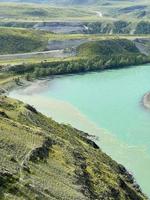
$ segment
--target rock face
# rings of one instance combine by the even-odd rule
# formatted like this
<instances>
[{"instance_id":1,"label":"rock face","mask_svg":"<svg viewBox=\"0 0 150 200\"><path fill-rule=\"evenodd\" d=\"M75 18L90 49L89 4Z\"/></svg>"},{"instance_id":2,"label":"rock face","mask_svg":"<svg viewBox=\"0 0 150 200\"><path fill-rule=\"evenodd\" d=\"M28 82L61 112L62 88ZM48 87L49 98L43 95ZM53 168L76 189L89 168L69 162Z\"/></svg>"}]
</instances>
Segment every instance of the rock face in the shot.
<instances>
[{"instance_id":1,"label":"rock face","mask_svg":"<svg viewBox=\"0 0 150 200\"><path fill-rule=\"evenodd\" d=\"M1 199L13 199L17 200L24 199L38 199L51 200L55 199L72 200L137 200L143 200L147 199L140 189L132 176L123 166L118 164L105 154L101 150L94 142L89 139L89 135L83 132L66 125L59 124L51 119L44 116L36 111L34 108L19 101L2 96L0 96L0 109L4 111L0 115L0 181L1 185L0 194Z\"/></svg>"},{"instance_id":2,"label":"rock face","mask_svg":"<svg viewBox=\"0 0 150 200\"><path fill-rule=\"evenodd\" d=\"M50 40L48 43L47 49L50 50L57 50L70 49L74 48L74 49L80 45L89 41L88 39L70 39L68 40L62 40L64 41L58 40Z\"/></svg>"},{"instance_id":3,"label":"rock face","mask_svg":"<svg viewBox=\"0 0 150 200\"><path fill-rule=\"evenodd\" d=\"M143 39L145 38L141 39L135 39L134 42L136 46L140 51L142 53L148 56L150 55L150 39L148 38Z\"/></svg>"},{"instance_id":4,"label":"rock face","mask_svg":"<svg viewBox=\"0 0 150 200\"><path fill-rule=\"evenodd\" d=\"M150 92L149 92L145 94L142 100L144 102L142 102L145 108L150 109Z\"/></svg>"},{"instance_id":5,"label":"rock face","mask_svg":"<svg viewBox=\"0 0 150 200\"><path fill-rule=\"evenodd\" d=\"M38 30L51 31L49 32L60 33L83 33L85 29L84 25L82 24L84 23L76 22L42 22L44 23L39 23L35 24L33 28Z\"/></svg>"},{"instance_id":6,"label":"rock face","mask_svg":"<svg viewBox=\"0 0 150 200\"><path fill-rule=\"evenodd\" d=\"M15 22L11 22L3 21L0 22L0 26L5 27L10 27L27 28L31 28L36 30L40 30L52 32L56 33L85 34L132 34L138 34L136 35L143 34L150 34L150 22L142 18L140 19L142 20L135 22L122 20L108 21L107 20L101 21L86 22L70 21L66 22L62 21L38 22L35 21L31 22L18 22L20 21ZM145 15L146 15L144 11L137 16L141 17Z\"/></svg>"}]
</instances>

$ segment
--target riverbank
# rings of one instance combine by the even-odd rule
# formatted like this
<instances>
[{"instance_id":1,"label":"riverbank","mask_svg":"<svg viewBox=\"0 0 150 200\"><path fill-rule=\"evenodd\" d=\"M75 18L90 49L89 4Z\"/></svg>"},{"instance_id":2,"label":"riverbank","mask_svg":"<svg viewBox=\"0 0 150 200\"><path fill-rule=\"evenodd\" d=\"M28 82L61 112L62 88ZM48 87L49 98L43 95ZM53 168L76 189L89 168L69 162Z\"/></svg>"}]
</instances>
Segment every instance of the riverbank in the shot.
<instances>
[{"instance_id":1,"label":"riverbank","mask_svg":"<svg viewBox=\"0 0 150 200\"><path fill-rule=\"evenodd\" d=\"M32 82L27 81L24 79L19 77L13 76L12 77L8 77L1 80L0 81L0 95L6 94L6 95L12 90L18 87L24 87L22 86L26 87L30 84L34 83Z\"/></svg>"},{"instance_id":2,"label":"riverbank","mask_svg":"<svg viewBox=\"0 0 150 200\"><path fill-rule=\"evenodd\" d=\"M28 93L32 94L32 92L37 92L43 90L46 86L47 88L47 83L50 79L51 78L37 79L32 81L28 81L21 77L21 79L20 77L18 84L15 79L15 78L10 79L12 80L7 81L3 84L0 83L0 95L6 94L7 95L12 91L16 89L17 91L17 89L26 90L27 87L28 89Z\"/></svg>"},{"instance_id":3,"label":"riverbank","mask_svg":"<svg viewBox=\"0 0 150 200\"><path fill-rule=\"evenodd\" d=\"M7 78L3 80L0 80L0 95L7 94L8 92L9 91L10 91L17 87L17 85L15 81L14 82L14 77L10 77L12 78Z\"/></svg>"},{"instance_id":4,"label":"riverbank","mask_svg":"<svg viewBox=\"0 0 150 200\"><path fill-rule=\"evenodd\" d=\"M149 145L149 141L144 139L148 137L148 131L150 130L149 121L149 113L142 109L139 104L139 100L144 92L149 90L149 66L145 65L146 66L128 68L120 70L114 70L104 71L100 73L95 73L97 72L74 75L56 76L50 79L49 84L43 85L45 84L36 81L28 87L13 91L10 95L33 106L46 115L51 117L60 123L70 124L80 130L87 132L92 135L96 135L98 139L96 142L101 148L105 152L115 160L127 167L128 170L133 174L137 181L141 186L144 192L150 194L149 188L148 187L150 174L148 168L150 168ZM116 100L116 95L118 97L120 104ZM84 90L84 94L81 93L82 89ZM91 94L87 91L92 91L92 95ZM142 131L144 135L140 135ZM121 90L123 86L124 91ZM87 101L91 102L89 105ZM126 98L128 95L130 98Z\"/></svg>"},{"instance_id":5,"label":"riverbank","mask_svg":"<svg viewBox=\"0 0 150 200\"><path fill-rule=\"evenodd\" d=\"M71 106L65 103L66 101L61 102L54 99L52 100L40 97L40 92L44 90L45 84L40 84L41 80L35 83L28 81L24 83L23 79L30 80L34 80L55 75L55 79L59 75L83 73L87 76L87 71L101 71L100 75L109 72L105 69L109 69L125 68L123 74L127 71L127 66L139 65L149 61L149 58L138 53L136 48L131 43L130 46L134 49L135 53L134 55L133 53L124 55L123 53L128 43L126 40L121 42L125 42L125 47L121 50L120 55L118 55L117 46L110 56L110 61L107 56L101 55L88 58L87 55L84 60L80 59L67 61L43 62L37 64L33 63L32 65L26 64L6 68L4 72L8 73L8 76L15 74L12 80L13 83L19 86L23 86L20 91L20 95L15 94L10 97L16 98L36 107L40 112L50 116L57 121L62 123L71 124L72 126L90 133L99 137L99 146L109 155L114 159L123 164L133 173L143 189L149 193L149 189L147 189L149 181L146 177L150 177L149 172L145 174L141 174L141 169L147 172L150 165L150 158L144 146L148 145L144 143L138 144L141 138L137 142L132 144L133 137L130 133L132 132L130 128L126 131L121 129L122 123L129 120L125 115L121 117L122 107L120 112L117 113L112 110L108 118L106 111L113 109L116 101L116 96L118 96L118 92L115 96L115 100L111 101L112 104L108 110L109 101L106 109L104 104L105 111L104 109L98 111L104 114L99 119L105 121L104 126L101 126L101 120L97 127L94 120L89 117L88 121L83 118L89 114L83 112L86 115L82 115L82 110L79 109L78 111ZM102 92L105 87L100 88L95 94L100 92L101 96L107 97L113 91L117 91L124 83L128 83L128 80L116 85L117 89L113 88L109 90L111 85L108 80L112 79L107 77L108 89L108 90L104 89L104 95ZM99 101L92 103L92 108L89 112L94 114L92 117L98 116L97 110L102 104L102 97ZM91 43L87 53L87 48L83 47L79 50L89 56L93 48L93 43ZM90 83L97 83L92 88L92 94L98 85L97 84L99 79L98 77L91 82L87 78L87 82L84 86ZM106 130L100 131L98 127L106 127L108 121L112 126L108 130L113 132L108 134ZM116 116L119 116L120 124L119 126L117 122L117 127L115 131L112 131L112 129L115 123ZM70 84L66 84L71 87L68 92L73 91L69 96L73 97L75 90L73 89L74 81ZM123 134L129 133L131 143L126 142L127 136L120 138ZM134 131L135 136L138 136L138 123L135 123L136 131ZM28 91L26 91L24 95L22 89L29 83ZM114 137L113 133L118 132L119 130L121 134ZM125 102L125 106L122 108L127 108L130 103ZM77 89L77 91L81 91L83 84ZM119 70L111 70L111 72L115 71L114 77ZM128 94L124 96L124 100L128 96L132 95L133 91L130 95ZM93 107L96 106L95 113L93 113ZM111 43L114 41L107 41L111 47ZM138 100L129 108L134 107L134 106ZM130 160L134 160L136 156L136 163ZM106 82L104 81L99 85L103 85ZM75 101L80 103L80 98ZM91 95L91 94L87 96L86 101ZM95 55L100 51L97 51L93 54ZM135 116L135 112L133 112L133 119ZM130 73L126 76L130 78ZM107 95L105 91L110 91ZM126 140L122 143L121 139ZM138 99L142 97L143 92ZM83 106L85 106L86 102L85 100ZM60 91L58 87L56 91ZM118 104L123 101L121 99ZM82 96L79 92L79 97ZM94 98L97 95L92 95ZM90 101L93 102L93 97ZM106 104L106 99L103 100ZM101 50L101 43L99 47ZM37 94L33 95L35 91ZM114 45L116 46L116 40ZM117 105L117 111L119 105ZM76 103L75 108L77 108Z\"/></svg>"},{"instance_id":6,"label":"riverbank","mask_svg":"<svg viewBox=\"0 0 150 200\"><path fill-rule=\"evenodd\" d=\"M145 94L142 101L145 108L150 109L150 92L149 92Z\"/></svg>"}]
</instances>

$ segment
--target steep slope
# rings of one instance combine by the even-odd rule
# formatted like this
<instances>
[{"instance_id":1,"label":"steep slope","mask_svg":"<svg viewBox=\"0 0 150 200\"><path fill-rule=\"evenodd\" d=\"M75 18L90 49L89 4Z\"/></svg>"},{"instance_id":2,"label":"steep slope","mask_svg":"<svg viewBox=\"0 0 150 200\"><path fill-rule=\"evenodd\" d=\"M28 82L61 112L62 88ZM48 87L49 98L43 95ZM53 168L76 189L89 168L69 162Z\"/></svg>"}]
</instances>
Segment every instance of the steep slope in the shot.
<instances>
[{"instance_id":1,"label":"steep slope","mask_svg":"<svg viewBox=\"0 0 150 200\"><path fill-rule=\"evenodd\" d=\"M1 199L9 200L13 199L17 200L26 199L47 199L82 200L108 199L115 200L142 200L147 199L140 190L139 186L135 182L133 178L126 170L123 166L119 165L100 150L96 144L90 140L88 134L82 132L66 125L59 124L37 112L34 108L19 101L8 98L4 96L0 96L0 163L0 180L1 184L0 189L0 195Z\"/></svg>"}]
</instances>

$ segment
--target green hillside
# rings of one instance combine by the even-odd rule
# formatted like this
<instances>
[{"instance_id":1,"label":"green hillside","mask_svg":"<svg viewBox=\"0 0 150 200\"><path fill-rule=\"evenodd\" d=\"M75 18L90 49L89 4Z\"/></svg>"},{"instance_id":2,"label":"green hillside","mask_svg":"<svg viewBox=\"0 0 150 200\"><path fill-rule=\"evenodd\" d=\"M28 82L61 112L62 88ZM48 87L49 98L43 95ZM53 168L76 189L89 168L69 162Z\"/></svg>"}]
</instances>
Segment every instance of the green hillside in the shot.
<instances>
[{"instance_id":1,"label":"green hillside","mask_svg":"<svg viewBox=\"0 0 150 200\"><path fill-rule=\"evenodd\" d=\"M60 6L60 0L59 3L59 7L58 4L54 6L47 4L40 4L38 3L34 4L29 2L25 3L12 3L0 2L0 21L3 22L19 22L17 21L26 22L36 22L41 21L39 22L45 21L49 21L53 20L56 21L58 20L63 21L66 19L86 19L98 19L99 17L90 9L85 9L81 7L72 7Z\"/></svg>"},{"instance_id":2,"label":"green hillside","mask_svg":"<svg viewBox=\"0 0 150 200\"><path fill-rule=\"evenodd\" d=\"M125 39L104 39L106 40L92 41L88 42L80 45L76 50L76 56L72 57L64 58L60 59L58 58L56 59L38 60L35 58L30 60L30 62L27 60L22 61L20 60L13 64L9 64L5 63L1 65L0 71L2 79L0 82L1 85L4 85L12 81L12 76L13 78L13 86L15 81L19 85L21 84L17 77L21 79L24 78L29 81L29 80L33 80L39 78L54 75L58 75L76 73L81 73L89 71L95 71L100 70L121 68L130 66L137 65L145 64L150 62L150 57L148 54L149 50L147 45L146 50L145 48L146 55L142 54L139 50L135 45L133 41ZM141 47L143 49L141 41Z\"/></svg>"},{"instance_id":3,"label":"green hillside","mask_svg":"<svg viewBox=\"0 0 150 200\"><path fill-rule=\"evenodd\" d=\"M40 31L28 30L24 29L6 28L1 28L0 31L0 54L6 54L19 53L30 52L35 51L44 50L47 44L47 40L44 33Z\"/></svg>"},{"instance_id":4,"label":"green hillside","mask_svg":"<svg viewBox=\"0 0 150 200\"><path fill-rule=\"evenodd\" d=\"M132 176L127 172L123 166L119 165L100 150L96 144L90 140L88 134L84 133L69 126L57 123L51 119L44 116L36 111L34 108L19 101L8 98L4 96L0 96L0 163L0 180L1 184L0 189L0 195L1 199L10 200L41 199L45 200L49 199L80 200L104 199L117 200L143 200L147 198L141 193L139 186L135 184Z\"/></svg>"},{"instance_id":5,"label":"green hillside","mask_svg":"<svg viewBox=\"0 0 150 200\"><path fill-rule=\"evenodd\" d=\"M78 54L81 56L97 56L95 55L103 56L107 56L123 54L135 54L139 53L139 51L133 42L129 40L123 39L115 39L113 40L108 40L96 41L85 43L79 46L77 50Z\"/></svg>"},{"instance_id":6,"label":"green hillside","mask_svg":"<svg viewBox=\"0 0 150 200\"><path fill-rule=\"evenodd\" d=\"M140 1L136 1L136 6L134 1L120 0L111 1L113 0L101 1L86 0L82 1L70 1L66 0L62 1L48 1L31 1L21 1L22 3L19 1L6 3L5 1L0 1L0 26L15 27L29 28L33 28L38 27L39 23L43 22L56 23L51 25L59 29L61 29L59 26L59 22L65 22L69 24L75 22L76 22L76 29L78 33L85 33L114 34L150 34L150 1L146 0L142 2ZM51 24L44 24L47 28ZM62 28L66 29L66 25ZM81 30L77 30L80 26Z\"/></svg>"}]
</instances>

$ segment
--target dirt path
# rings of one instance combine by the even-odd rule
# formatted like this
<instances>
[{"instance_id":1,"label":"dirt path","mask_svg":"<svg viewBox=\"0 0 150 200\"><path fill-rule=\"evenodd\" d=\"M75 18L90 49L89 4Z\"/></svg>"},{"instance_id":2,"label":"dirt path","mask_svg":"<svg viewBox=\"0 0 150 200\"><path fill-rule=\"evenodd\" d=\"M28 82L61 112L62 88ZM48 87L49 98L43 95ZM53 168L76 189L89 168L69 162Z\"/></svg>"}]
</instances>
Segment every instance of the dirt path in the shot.
<instances>
[{"instance_id":1,"label":"dirt path","mask_svg":"<svg viewBox=\"0 0 150 200\"><path fill-rule=\"evenodd\" d=\"M41 57L41 56L44 57L48 57L57 58L61 57L60 58L72 56L72 53L63 52L65 51L63 50L52 50L50 51L36 52L26 53L12 54L4 55L0 55L0 60L6 60L4 59L9 60L22 59Z\"/></svg>"}]
</instances>

